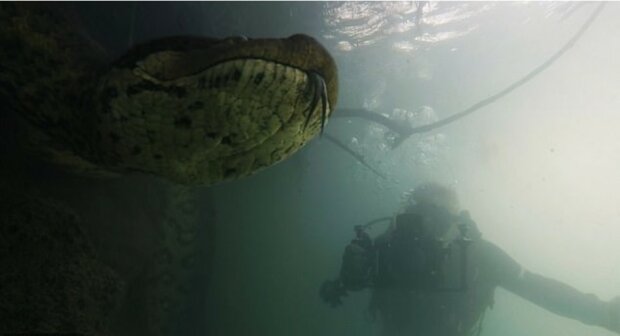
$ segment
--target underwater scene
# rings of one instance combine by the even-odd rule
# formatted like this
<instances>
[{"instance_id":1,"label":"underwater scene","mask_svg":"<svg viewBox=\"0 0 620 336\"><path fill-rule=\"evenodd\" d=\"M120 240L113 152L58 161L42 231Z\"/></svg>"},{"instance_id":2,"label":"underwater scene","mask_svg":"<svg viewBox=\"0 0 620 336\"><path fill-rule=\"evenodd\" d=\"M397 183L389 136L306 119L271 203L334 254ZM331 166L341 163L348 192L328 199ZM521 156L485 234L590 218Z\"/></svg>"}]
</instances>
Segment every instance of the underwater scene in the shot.
<instances>
[{"instance_id":1,"label":"underwater scene","mask_svg":"<svg viewBox=\"0 0 620 336\"><path fill-rule=\"evenodd\" d=\"M232 2L0 2L0 335L239 336L251 335L290 336L493 336L604 336L620 334L620 6L613 2L468 2L420 1L386 2Z\"/></svg>"}]
</instances>

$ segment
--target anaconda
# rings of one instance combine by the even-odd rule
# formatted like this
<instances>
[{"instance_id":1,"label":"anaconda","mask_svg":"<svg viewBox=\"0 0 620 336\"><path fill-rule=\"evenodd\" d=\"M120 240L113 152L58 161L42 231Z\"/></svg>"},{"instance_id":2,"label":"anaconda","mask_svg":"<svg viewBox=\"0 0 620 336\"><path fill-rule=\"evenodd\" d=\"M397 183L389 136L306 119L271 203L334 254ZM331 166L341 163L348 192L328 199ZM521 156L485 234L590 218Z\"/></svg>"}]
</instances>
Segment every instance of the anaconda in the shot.
<instances>
[{"instance_id":1,"label":"anaconda","mask_svg":"<svg viewBox=\"0 0 620 336\"><path fill-rule=\"evenodd\" d=\"M281 161L299 149L321 130L336 105L338 87L336 65L329 53L312 37L297 35L282 39L249 39L241 37L219 39L190 36L167 37L137 45L116 61L106 64L103 54L96 44L66 20L38 6L3 3L0 10L0 46L0 96L28 127L27 142L55 161L81 171L121 173L143 172L188 185L206 185L242 177Z\"/></svg>"},{"instance_id":2,"label":"anaconda","mask_svg":"<svg viewBox=\"0 0 620 336\"><path fill-rule=\"evenodd\" d=\"M167 37L137 45L117 60L108 62L104 51L68 19L41 5L1 2L0 10L0 100L4 105L1 116L12 119L18 127L16 144L68 169L89 174L120 174L145 173L188 186L205 185L244 177L287 158L322 130L336 103L338 87L337 71L334 61L326 50L310 36L298 35L282 39L248 39L241 37L219 39L190 36ZM194 190L172 185L168 190L168 203L162 210L163 216L153 229L161 232L160 245L154 252L146 274L148 282L145 289L147 335L171 335L188 293L187 283L193 272L198 246L210 243L210 237L198 237Z\"/></svg>"}]
</instances>

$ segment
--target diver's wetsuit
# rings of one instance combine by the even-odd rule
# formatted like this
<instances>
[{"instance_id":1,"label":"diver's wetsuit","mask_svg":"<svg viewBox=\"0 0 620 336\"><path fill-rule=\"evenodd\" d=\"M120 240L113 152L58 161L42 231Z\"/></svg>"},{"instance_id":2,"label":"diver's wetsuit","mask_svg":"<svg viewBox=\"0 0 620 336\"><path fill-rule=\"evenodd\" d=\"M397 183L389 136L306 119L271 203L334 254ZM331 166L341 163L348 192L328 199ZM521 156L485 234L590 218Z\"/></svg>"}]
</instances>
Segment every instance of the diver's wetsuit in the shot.
<instances>
[{"instance_id":1,"label":"diver's wetsuit","mask_svg":"<svg viewBox=\"0 0 620 336\"><path fill-rule=\"evenodd\" d=\"M608 323L607 318L609 304L590 294L584 294L565 284L522 270L521 266L496 245L480 238L474 241L468 249L467 291L409 291L390 289L374 289L369 307L371 314L380 319L383 326L383 336L446 336L477 335L484 312L493 302L494 289L499 286L556 314L578 320L587 324L604 326ZM446 287L459 287L459 250L453 250L448 259L445 276Z\"/></svg>"}]
</instances>

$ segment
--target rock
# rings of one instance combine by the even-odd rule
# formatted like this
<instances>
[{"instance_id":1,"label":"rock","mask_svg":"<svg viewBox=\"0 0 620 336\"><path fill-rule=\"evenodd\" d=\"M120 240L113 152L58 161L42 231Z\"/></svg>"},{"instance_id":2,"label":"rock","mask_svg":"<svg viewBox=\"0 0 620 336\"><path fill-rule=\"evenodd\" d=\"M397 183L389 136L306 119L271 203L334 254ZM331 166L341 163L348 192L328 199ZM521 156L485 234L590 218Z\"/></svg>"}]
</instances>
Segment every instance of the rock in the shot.
<instances>
[{"instance_id":1,"label":"rock","mask_svg":"<svg viewBox=\"0 0 620 336\"><path fill-rule=\"evenodd\" d=\"M57 202L20 192L0 190L0 334L11 333L72 333L92 335L105 335L123 296L124 283L117 274L99 260L85 233L77 215Z\"/></svg>"}]
</instances>

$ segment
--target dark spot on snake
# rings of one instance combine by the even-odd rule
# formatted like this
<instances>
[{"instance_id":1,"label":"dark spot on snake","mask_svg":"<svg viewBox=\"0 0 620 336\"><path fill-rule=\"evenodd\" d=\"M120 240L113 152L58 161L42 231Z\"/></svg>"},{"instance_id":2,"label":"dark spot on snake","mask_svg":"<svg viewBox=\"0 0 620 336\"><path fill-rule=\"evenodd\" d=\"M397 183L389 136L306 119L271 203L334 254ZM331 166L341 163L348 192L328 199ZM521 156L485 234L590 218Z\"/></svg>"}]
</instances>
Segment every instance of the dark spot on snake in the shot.
<instances>
[{"instance_id":1,"label":"dark spot on snake","mask_svg":"<svg viewBox=\"0 0 620 336\"><path fill-rule=\"evenodd\" d=\"M207 132L206 135L206 137L210 138L214 138L216 137L218 133L216 132Z\"/></svg>"},{"instance_id":2,"label":"dark spot on snake","mask_svg":"<svg viewBox=\"0 0 620 336\"><path fill-rule=\"evenodd\" d=\"M272 73L272 81L276 81L278 76L277 76L279 72L278 70L277 72L277 68L275 72L274 70Z\"/></svg>"},{"instance_id":3,"label":"dark spot on snake","mask_svg":"<svg viewBox=\"0 0 620 336\"><path fill-rule=\"evenodd\" d=\"M236 175L237 172L236 169L232 168L228 168L227 170L226 168L225 175L226 177L230 177Z\"/></svg>"},{"instance_id":4,"label":"dark spot on snake","mask_svg":"<svg viewBox=\"0 0 620 336\"><path fill-rule=\"evenodd\" d=\"M192 122L192 121L189 117L185 116L180 116L182 117L177 117L175 118L174 123L175 127L180 128L188 129L191 128Z\"/></svg>"},{"instance_id":5,"label":"dark spot on snake","mask_svg":"<svg viewBox=\"0 0 620 336\"><path fill-rule=\"evenodd\" d=\"M258 73L254 79L254 81L255 85L259 85L261 83L265 76L264 73L259 73L259 75Z\"/></svg>"},{"instance_id":6,"label":"dark spot on snake","mask_svg":"<svg viewBox=\"0 0 620 336\"><path fill-rule=\"evenodd\" d=\"M164 93L175 96L179 98L182 98L186 96L187 92L185 88L176 86L166 86L160 85L150 82L143 81L137 84L132 85L127 88L126 93L129 97L143 92L155 92Z\"/></svg>"},{"instance_id":7,"label":"dark spot on snake","mask_svg":"<svg viewBox=\"0 0 620 336\"><path fill-rule=\"evenodd\" d=\"M200 109L204 107L204 102L200 101L196 101L194 102L188 106L188 108L190 111L194 111Z\"/></svg>"},{"instance_id":8,"label":"dark spot on snake","mask_svg":"<svg viewBox=\"0 0 620 336\"><path fill-rule=\"evenodd\" d=\"M292 146L287 148L283 151L283 154L287 155L295 148Z\"/></svg>"},{"instance_id":9,"label":"dark spot on snake","mask_svg":"<svg viewBox=\"0 0 620 336\"><path fill-rule=\"evenodd\" d=\"M227 145L231 145L232 143L232 142L229 136L227 136L222 138L221 143Z\"/></svg>"},{"instance_id":10,"label":"dark spot on snake","mask_svg":"<svg viewBox=\"0 0 620 336\"><path fill-rule=\"evenodd\" d=\"M162 159L162 155L160 154L154 154L153 157L154 159L158 160Z\"/></svg>"},{"instance_id":11,"label":"dark spot on snake","mask_svg":"<svg viewBox=\"0 0 620 336\"><path fill-rule=\"evenodd\" d=\"M151 143L155 142L154 139L156 138L157 134L155 131L149 129L146 133L147 137Z\"/></svg>"},{"instance_id":12,"label":"dark spot on snake","mask_svg":"<svg viewBox=\"0 0 620 336\"><path fill-rule=\"evenodd\" d=\"M235 69L232 77L234 81L239 81L239 80L241 77L241 71L239 69Z\"/></svg>"},{"instance_id":13,"label":"dark spot on snake","mask_svg":"<svg viewBox=\"0 0 620 336\"><path fill-rule=\"evenodd\" d=\"M185 88L181 87L172 87L172 92L174 92L178 98L182 98L186 96L187 94L187 92Z\"/></svg>"},{"instance_id":14,"label":"dark spot on snake","mask_svg":"<svg viewBox=\"0 0 620 336\"><path fill-rule=\"evenodd\" d=\"M109 135L109 136L113 143L118 143L120 139L119 135L114 132L110 132Z\"/></svg>"},{"instance_id":15,"label":"dark spot on snake","mask_svg":"<svg viewBox=\"0 0 620 336\"><path fill-rule=\"evenodd\" d=\"M138 85L134 85L127 88L126 93L128 96L132 96L137 94L143 91L141 89Z\"/></svg>"},{"instance_id":16,"label":"dark spot on snake","mask_svg":"<svg viewBox=\"0 0 620 336\"><path fill-rule=\"evenodd\" d=\"M213 83L211 83L210 87L215 88L219 88L223 86L224 86L224 82L225 82L223 77L222 76L218 76L214 79Z\"/></svg>"},{"instance_id":17,"label":"dark spot on snake","mask_svg":"<svg viewBox=\"0 0 620 336\"><path fill-rule=\"evenodd\" d=\"M136 145L136 146L133 147L132 151L132 155L139 155L142 151L140 147Z\"/></svg>"}]
</instances>

